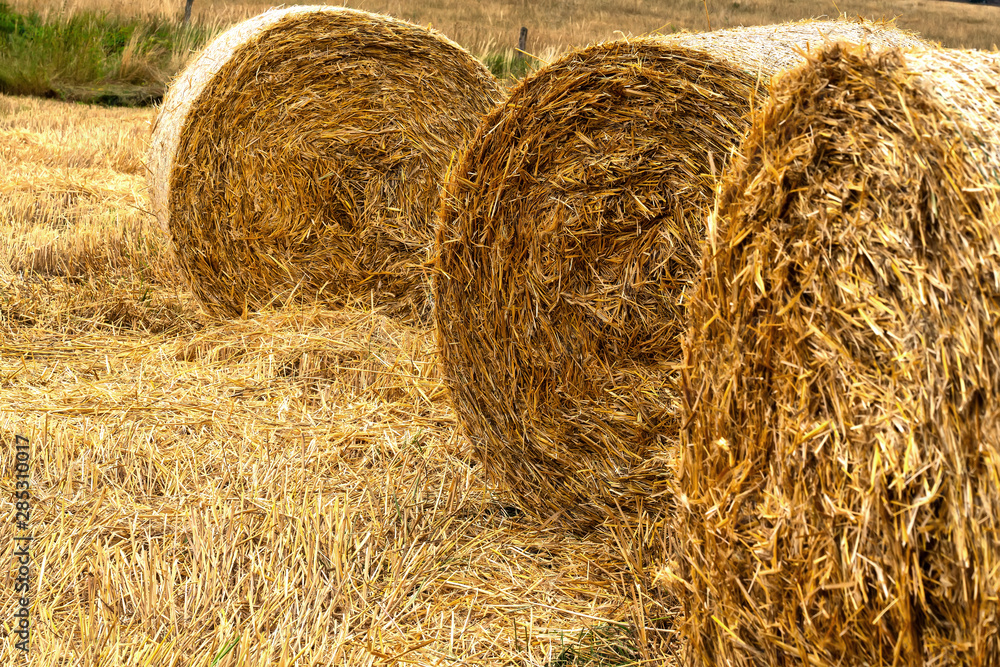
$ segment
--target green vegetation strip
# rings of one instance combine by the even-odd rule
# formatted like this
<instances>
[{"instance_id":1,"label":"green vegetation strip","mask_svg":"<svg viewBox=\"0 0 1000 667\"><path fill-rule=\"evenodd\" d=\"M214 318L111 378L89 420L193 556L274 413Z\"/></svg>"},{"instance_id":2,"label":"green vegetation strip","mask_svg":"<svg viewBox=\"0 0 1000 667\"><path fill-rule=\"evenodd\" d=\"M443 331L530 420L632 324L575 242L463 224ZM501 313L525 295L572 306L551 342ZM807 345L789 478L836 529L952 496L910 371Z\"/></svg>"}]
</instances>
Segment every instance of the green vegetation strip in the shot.
<instances>
[{"instance_id":1,"label":"green vegetation strip","mask_svg":"<svg viewBox=\"0 0 1000 667\"><path fill-rule=\"evenodd\" d=\"M0 93L32 95L78 101L131 106L149 104L161 99L168 81L186 61L189 54L207 41L213 35L214 29L194 24L187 26L156 17L129 18L107 13L84 12L40 14L23 14L0 2Z\"/></svg>"},{"instance_id":2,"label":"green vegetation strip","mask_svg":"<svg viewBox=\"0 0 1000 667\"><path fill-rule=\"evenodd\" d=\"M223 26L193 23L184 27L180 21L154 16L128 17L106 12L20 13L5 2L0 2L0 93L44 97L114 106L143 106L161 102L170 81ZM511 50L488 53L481 58L494 75L511 83L524 76L537 65L528 57L519 57Z\"/></svg>"}]
</instances>

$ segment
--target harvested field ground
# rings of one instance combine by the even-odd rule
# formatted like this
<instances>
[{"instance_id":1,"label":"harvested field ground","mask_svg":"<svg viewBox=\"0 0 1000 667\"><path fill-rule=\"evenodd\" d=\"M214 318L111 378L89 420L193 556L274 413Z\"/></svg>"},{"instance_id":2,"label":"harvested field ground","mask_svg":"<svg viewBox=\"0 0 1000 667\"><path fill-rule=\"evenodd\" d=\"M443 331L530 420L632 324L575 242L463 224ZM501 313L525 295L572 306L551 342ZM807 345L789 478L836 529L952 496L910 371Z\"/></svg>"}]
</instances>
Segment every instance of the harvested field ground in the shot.
<instances>
[{"instance_id":1,"label":"harvested field ground","mask_svg":"<svg viewBox=\"0 0 1000 667\"><path fill-rule=\"evenodd\" d=\"M612 544L573 538L526 520L487 489L456 428L425 330L406 328L377 313L344 313L307 307L240 320L212 320L198 310L161 241L149 209L142 167L153 111L109 110L0 96L0 472L0 560L10 565L14 559L14 439L21 434L31 440L31 665L620 665L666 663L668 634L651 629L670 614L627 577ZM5 566L0 605L8 620L17 605L14 566ZM7 620L0 664L22 664Z\"/></svg>"}]
</instances>

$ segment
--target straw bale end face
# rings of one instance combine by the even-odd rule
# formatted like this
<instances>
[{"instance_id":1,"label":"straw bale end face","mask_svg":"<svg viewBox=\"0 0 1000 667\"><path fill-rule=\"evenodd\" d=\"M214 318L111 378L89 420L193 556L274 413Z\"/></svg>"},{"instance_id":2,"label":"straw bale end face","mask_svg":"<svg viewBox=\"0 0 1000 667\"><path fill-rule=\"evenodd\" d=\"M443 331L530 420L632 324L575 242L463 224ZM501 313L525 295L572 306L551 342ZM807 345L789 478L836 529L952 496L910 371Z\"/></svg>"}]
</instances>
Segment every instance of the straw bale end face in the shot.
<instances>
[{"instance_id":1,"label":"straw bale end face","mask_svg":"<svg viewBox=\"0 0 1000 667\"><path fill-rule=\"evenodd\" d=\"M392 314L420 318L428 316L430 301L424 266L432 240L440 183L454 152L473 134L483 114L502 99L502 89L480 62L456 45L433 31L388 17L343 8L295 7L267 12L220 35L171 87L155 128L150 162L154 209L196 294L209 311L226 316L292 301L317 301L329 305L383 306Z\"/></svg>"},{"instance_id":2,"label":"straw bale end face","mask_svg":"<svg viewBox=\"0 0 1000 667\"><path fill-rule=\"evenodd\" d=\"M529 77L484 122L446 187L438 233L435 282L436 319L443 362L461 420L487 473L526 509L571 529L586 531L617 515L632 518L669 499L677 404L673 361L679 356L683 292L696 268L702 228L698 213L711 194L712 176L701 168L713 150L722 162L732 137L742 130L754 79L724 62L692 62L681 48L653 39L597 45L570 55ZM696 79L701 87L693 93L687 82Z\"/></svg>"},{"instance_id":3,"label":"straw bale end face","mask_svg":"<svg viewBox=\"0 0 1000 667\"><path fill-rule=\"evenodd\" d=\"M1000 334L1000 132L1000 55L925 51L876 53L834 45L779 81L725 179L701 278L692 295L682 394L688 428L682 432L678 514L673 533L677 557L664 569L665 581L683 602L692 661L737 665L870 664L1000 665Z\"/></svg>"},{"instance_id":4,"label":"straw bale end face","mask_svg":"<svg viewBox=\"0 0 1000 667\"><path fill-rule=\"evenodd\" d=\"M748 117L765 95L770 75L802 59L802 49L823 44L831 36L904 42L913 39L889 27L849 21L813 22L610 42L573 52L526 78L485 121L452 173L443 201L436 248L435 317L444 368L460 420L488 474L526 509L580 533L612 520L648 530L644 515L662 516L670 511L679 420L677 382L689 287L698 272L704 236L704 212L712 203L717 176L749 125Z\"/></svg>"}]
</instances>

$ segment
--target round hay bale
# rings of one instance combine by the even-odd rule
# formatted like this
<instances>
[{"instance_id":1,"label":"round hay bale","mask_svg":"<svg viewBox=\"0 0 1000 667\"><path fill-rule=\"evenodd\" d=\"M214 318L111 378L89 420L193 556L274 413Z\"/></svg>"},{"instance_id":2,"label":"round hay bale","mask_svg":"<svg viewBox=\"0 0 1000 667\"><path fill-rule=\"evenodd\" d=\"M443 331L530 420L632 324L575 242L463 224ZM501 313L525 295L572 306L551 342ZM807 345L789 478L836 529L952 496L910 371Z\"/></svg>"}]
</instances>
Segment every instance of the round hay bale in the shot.
<instances>
[{"instance_id":1,"label":"round hay bale","mask_svg":"<svg viewBox=\"0 0 1000 667\"><path fill-rule=\"evenodd\" d=\"M484 121L446 185L435 253L435 318L444 370L460 421L489 477L526 509L581 533L616 516L632 526L632 519L669 502L678 422L675 384L685 317L684 296L701 254L704 209L711 200L717 173L748 126L747 116L766 92L769 75L801 59L800 50L832 37L898 43L914 40L889 26L847 21L813 22L611 42L578 50L530 75Z\"/></svg>"},{"instance_id":2,"label":"round hay bale","mask_svg":"<svg viewBox=\"0 0 1000 667\"><path fill-rule=\"evenodd\" d=\"M391 314L422 317L429 311L429 288L422 265L428 258L441 181L454 153L474 132L483 115L503 98L502 88L481 63L437 32L388 17L344 8L312 6L270 10L223 33L173 82L155 124L150 155L150 179L154 210L194 291L207 310L220 315L233 315L294 300L317 301L332 305L384 305Z\"/></svg>"},{"instance_id":3,"label":"round hay bale","mask_svg":"<svg viewBox=\"0 0 1000 667\"><path fill-rule=\"evenodd\" d=\"M926 51L878 53L835 45L779 81L726 178L709 229L704 271L692 293L683 385L684 421L673 560L661 573L684 605L684 625L694 663L739 665L1000 665L1000 250L1000 53Z\"/></svg>"}]
</instances>

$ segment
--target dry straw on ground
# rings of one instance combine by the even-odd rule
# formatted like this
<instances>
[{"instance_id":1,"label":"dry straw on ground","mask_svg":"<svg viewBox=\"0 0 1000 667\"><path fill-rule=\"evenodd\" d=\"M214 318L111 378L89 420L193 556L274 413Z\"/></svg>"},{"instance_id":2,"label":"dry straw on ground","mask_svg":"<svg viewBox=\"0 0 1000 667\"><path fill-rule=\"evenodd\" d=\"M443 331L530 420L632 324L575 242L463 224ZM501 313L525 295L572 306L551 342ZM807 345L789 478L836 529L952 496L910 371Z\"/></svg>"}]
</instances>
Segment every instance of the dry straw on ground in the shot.
<instances>
[{"instance_id":1,"label":"dry straw on ground","mask_svg":"<svg viewBox=\"0 0 1000 667\"><path fill-rule=\"evenodd\" d=\"M545 665L584 637L583 629L600 625L623 650L640 653L632 626L644 631L641 605L657 610L656 601L624 598L625 581L603 544L536 528L502 510L454 443L454 415L444 397L428 331L406 327L378 313L289 309L244 320L203 323L200 332L150 336L134 331L84 331L51 324L27 326L0 316L0 482L8 512L13 513L14 435L26 435L32 442L32 665L175 665L179 666L352 665L414 664ZM0 524L8 561L14 558L16 523ZM11 642L3 642L0 664L24 662ZM9 609L18 605L12 582L0 598Z\"/></svg>"},{"instance_id":2,"label":"dry straw on ground","mask_svg":"<svg viewBox=\"0 0 1000 667\"><path fill-rule=\"evenodd\" d=\"M662 509L669 500L677 429L676 369L685 319L684 295L700 258L704 210L711 197L717 173L748 126L747 116L766 92L770 75L801 59L800 50L832 38L893 43L916 41L886 24L833 21L612 42L574 52L523 81L506 102L487 117L447 185L438 236L435 276L436 320L443 363L461 423L492 480L512 493L523 507L571 528L586 530L617 515L628 525L644 511Z\"/></svg>"},{"instance_id":3,"label":"dry straw on ground","mask_svg":"<svg viewBox=\"0 0 1000 667\"><path fill-rule=\"evenodd\" d=\"M423 316L430 306L424 271L441 180L453 154L473 133L483 114L499 101L502 90L484 66L460 47L433 31L388 17L343 8L295 7L269 11L222 34L172 85L155 126L150 158L154 211L172 243L193 290L209 311L227 316L297 299L335 304L386 305L389 311L407 316Z\"/></svg>"},{"instance_id":4,"label":"dry straw on ground","mask_svg":"<svg viewBox=\"0 0 1000 667\"><path fill-rule=\"evenodd\" d=\"M98 274L105 276L126 271L160 283L174 282L175 270L155 223L144 211L148 206L143 185L144 144L148 136L151 113L141 111L70 105L23 97L0 97L0 239L0 273L31 273L77 279Z\"/></svg>"},{"instance_id":5,"label":"dry straw on ground","mask_svg":"<svg viewBox=\"0 0 1000 667\"><path fill-rule=\"evenodd\" d=\"M31 439L31 667L212 667L445 665L583 665L591 653L656 665L655 637L644 616L663 617L662 601L636 591L605 543L542 528L494 499L455 431L455 419L436 363L432 333L373 312L296 307L233 321L209 318L179 282L143 196L141 166L151 111L110 109L0 96L0 502L0 562L16 562L14 435ZM17 610L19 595L9 568L0 591L0 609ZM26 664L13 640L0 642L0 665Z\"/></svg>"},{"instance_id":6,"label":"dry straw on ground","mask_svg":"<svg viewBox=\"0 0 1000 667\"><path fill-rule=\"evenodd\" d=\"M875 53L837 45L781 80L728 175L710 229L704 274L692 296L682 395L690 427L684 431L676 537L679 556L663 573L684 602L692 661L727 665L999 665L1000 523L1000 341L1000 53L927 51Z\"/></svg>"}]
</instances>

